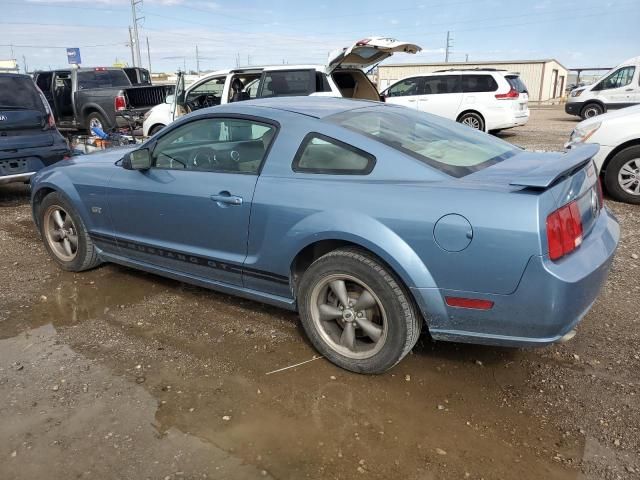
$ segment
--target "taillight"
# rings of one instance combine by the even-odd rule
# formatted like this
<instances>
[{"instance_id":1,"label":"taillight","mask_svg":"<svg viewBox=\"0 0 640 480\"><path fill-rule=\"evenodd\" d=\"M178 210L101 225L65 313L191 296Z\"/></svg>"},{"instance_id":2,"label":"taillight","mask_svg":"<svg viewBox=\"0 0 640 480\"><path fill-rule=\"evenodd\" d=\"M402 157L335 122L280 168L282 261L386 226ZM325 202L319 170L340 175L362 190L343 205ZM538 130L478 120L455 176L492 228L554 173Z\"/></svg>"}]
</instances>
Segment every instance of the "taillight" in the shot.
<instances>
[{"instance_id":1,"label":"taillight","mask_svg":"<svg viewBox=\"0 0 640 480\"><path fill-rule=\"evenodd\" d=\"M121 111L126 109L126 99L124 95L123 94L119 94L119 95L115 97L114 102L115 110L117 111Z\"/></svg>"},{"instance_id":2,"label":"taillight","mask_svg":"<svg viewBox=\"0 0 640 480\"><path fill-rule=\"evenodd\" d=\"M603 190L602 185L601 179L599 176L597 182L597 187L598 205L600 209L603 208L604 204Z\"/></svg>"},{"instance_id":3,"label":"taillight","mask_svg":"<svg viewBox=\"0 0 640 480\"><path fill-rule=\"evenodd\" d=\"M363 46L368 44L369 42L370 44L371 39L362 39L356 42L357 47L358 46Z\"/></svg>"},{"instance_id":4,"label":"taillight","mask_svg":"<svg viewBox=\"0 0 640 480\"><path fill-rule=\"evenodd\" d=\"M510 100L519 98L519 92L512 87L508 93L502 94L495 94L495 98L499 100Z\"/></svg>"},{"instance_id":5,"label":"taillight","mask_svg":"<svg viewBox=\"0 0 640 480\"><path fill-rule=\"evenodd\" d=\"M546 225L550 260L556 260L570 253L579 247L583 239L583 233L582 220L579 208L577 202L573 201L550 214L547 218Z\"/></svg>"}]
</instances>

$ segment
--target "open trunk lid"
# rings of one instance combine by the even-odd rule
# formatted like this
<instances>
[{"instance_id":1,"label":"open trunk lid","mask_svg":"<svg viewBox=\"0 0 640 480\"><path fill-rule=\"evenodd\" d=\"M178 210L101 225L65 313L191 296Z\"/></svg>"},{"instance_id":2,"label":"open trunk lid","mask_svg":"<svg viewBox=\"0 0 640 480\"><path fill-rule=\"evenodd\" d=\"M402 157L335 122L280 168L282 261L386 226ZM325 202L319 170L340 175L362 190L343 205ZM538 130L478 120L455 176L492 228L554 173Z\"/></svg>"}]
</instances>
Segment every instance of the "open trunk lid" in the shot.
<instances>
[{"instance_id":1,"label":"open trunk lid","mask_svg":"<svg viewBox=\"0 0 640 480\"><path fill-rule=\"evenodd\" d=\"M380 62L397 52L401 52L415 54L423 49L419 46L411 43L399 41L395 39L386 37L372 37L360 40L349 47L335 50L330 53L327 62L326 72L329 74L339 67L344 68L363 68Z\"/></svg>"}]
</instances>

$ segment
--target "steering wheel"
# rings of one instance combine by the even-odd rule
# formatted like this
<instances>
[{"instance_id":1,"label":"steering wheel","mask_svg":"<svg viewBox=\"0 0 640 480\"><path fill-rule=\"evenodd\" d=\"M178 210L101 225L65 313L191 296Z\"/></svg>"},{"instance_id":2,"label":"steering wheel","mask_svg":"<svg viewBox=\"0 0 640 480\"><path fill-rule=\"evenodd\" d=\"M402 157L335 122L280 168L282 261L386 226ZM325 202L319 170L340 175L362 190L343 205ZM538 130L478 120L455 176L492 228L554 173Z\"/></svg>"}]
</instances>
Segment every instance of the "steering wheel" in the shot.
<instances>
[{"instance_id":1,"label":"steering wheel","mask_svg":"<svg viewBox=\"0 0 640 480\"><path fill-rule=\"evenodd\" d=\"M216 157L216 151L209 147L200 147L194 151L189 155L188 168L197 169L201 169L210 170L214 169L220 165Z\"/></svg>"}]
</instances>

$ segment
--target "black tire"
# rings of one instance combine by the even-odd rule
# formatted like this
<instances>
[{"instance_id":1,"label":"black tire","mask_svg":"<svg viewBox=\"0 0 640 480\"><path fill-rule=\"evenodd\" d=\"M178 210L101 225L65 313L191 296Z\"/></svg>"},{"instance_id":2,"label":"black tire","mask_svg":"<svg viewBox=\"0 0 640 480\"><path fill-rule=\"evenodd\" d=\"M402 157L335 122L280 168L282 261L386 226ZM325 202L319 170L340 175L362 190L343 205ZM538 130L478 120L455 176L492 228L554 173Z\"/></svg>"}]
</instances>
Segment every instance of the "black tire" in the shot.
<instances>
[{"instance_id":1,"label":"black tire","mask_svg":"<svg viewBox=\"0 0 640 480\"><path fill-rule=\"evenodd\" d=\"M485 132L485 122L482 116L475 112L468 112L461 115L457 120L458 123L464 124L474 129Z\"/></svg>"},{"instance_id":2,"label":"black tire","mask_svg":"<svg viewBox=\"0 0 640 480\"><path fill-rule=\"evenodd\" d=\"M105 132L108 132L109 128L107 121L102 114L96 111L88 113L87 120L87 130L89 135L93 135L93 132L91 130L93 124Z\"/></svg>"},{"instance_id":3,"label":"black tire","mask_svg":"<svg viewBox=\"0 0 640 480\"><path fill-rule=\"evenodd\" d=\"M626 191L620 181L620 172L625 165L629 168L625 169L627 173L623 172L622 179L631 182L631 187L640 189L640 145L635 145L624 149L617 153L609 162L606 167L604 178L604 182L607 193L615 200L632 204L640 204L640 193L636 194Z\"/></svg>"},{"instance_id":4,"label":"black tire","mask_svg":"<svg viewBox=\"0 0 640 480\"><path fill-rule=\"evenodd\" d=\"M99 258L94 244L90 237L82 220L70 203L61 195L57 192L53 192L44 197L37 209L38 215L38 223L43 241L48 252L51 257L62 269L67 271L78 272L90 269L98 266L101 262ZM67 260L63 259L57 251L51 236L47 232L50 212L56 209L62 210L69 216L72 222L71 227L77 238L77 245L75 253L72 259Z\"/></svg>"},{"instance_id":5,"label":"black tire","mask_svg":"<svg viewBox=\"0 0 640 480\"><path fill-rule=\"evenodd\" d=\"M604 113L604 107L598 103L592 103L587 103L582 109L579 116L583 119L591 118L600 115Z\"/></svg>"},{"instance_id":6,"label":"black tire","mask_svg":"<svg viewBox=\"0 0 640 480\"><path fill-rule=\"evenodd\" d=\"M384 265L371 255L361 250L353 248L346 248L332 251L316 260L303 275L298 291L298 306L303 327L308 337L316 349L333 363L347 370L358 373L377 374L382 373L393 367L409 353L418 340L422 325L422 318L416 309L412 300L399 279ZM319 325L324 325L322 321L314 320L313 307L313 293L329 278L334 278L341 275L347 275L365 283L377 298L385 311L384 334L374 349L375 353L366 358L352 358L339 352L324 338ZM355 330L360 333L360 338L367 338L363 330Z\"/></svg>"},{"instance_id":7,"label":"black tire","mask_svg":"<svg viewBox=\"0 0 640 480\"><path fill-rule=\"evenodd\" d=\"M154 135L163 129L166 126L158 124L160 125L154 125L149 131L149 132L148 136L150 137Z\"/></svg>"}]
</instances>

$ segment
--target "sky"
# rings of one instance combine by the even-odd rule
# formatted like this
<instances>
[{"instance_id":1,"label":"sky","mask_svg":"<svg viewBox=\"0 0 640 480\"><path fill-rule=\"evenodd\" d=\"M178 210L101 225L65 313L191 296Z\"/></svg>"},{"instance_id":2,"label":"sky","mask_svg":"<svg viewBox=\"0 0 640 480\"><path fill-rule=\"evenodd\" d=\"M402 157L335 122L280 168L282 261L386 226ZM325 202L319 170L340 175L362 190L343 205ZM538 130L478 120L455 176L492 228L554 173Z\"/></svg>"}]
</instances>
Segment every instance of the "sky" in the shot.
<instances>
[{"instance_id":1,"label":"sky","mask_svg":"<svg viewBox=\"0 0 640 480\"><path fill-rule=\"evenodd\" d=\"M149 39L151 67L154 72L174 72L178 69L196 70L196 44L199 52L201 71L248 65L312 63L324 64L330 51L369 36L392 37L420 45L424 50L416 55L397 54L386 62L436 62L444 60L447 31L451 31L452 45L451 61L469 61L555 58L568 68L587 67L612 67L631 57L640 55L638 28L640 21L640 0L529 0L404 0L350 0L280 1L232 0L144 0L138 7L143 66L148 68L146 39ZM130 0L0 0L0 60L15 58L22 67L24 56L29 70L66 67L66 47L80 47L83 66L108 66L117 61L131 63L128 28L132 23Z\"/></svg>"}]
</instances>

